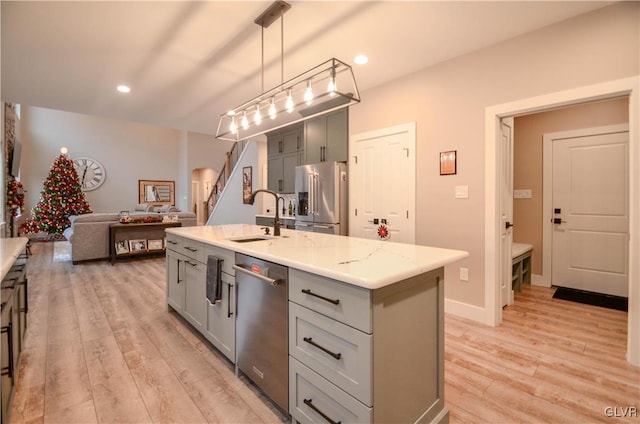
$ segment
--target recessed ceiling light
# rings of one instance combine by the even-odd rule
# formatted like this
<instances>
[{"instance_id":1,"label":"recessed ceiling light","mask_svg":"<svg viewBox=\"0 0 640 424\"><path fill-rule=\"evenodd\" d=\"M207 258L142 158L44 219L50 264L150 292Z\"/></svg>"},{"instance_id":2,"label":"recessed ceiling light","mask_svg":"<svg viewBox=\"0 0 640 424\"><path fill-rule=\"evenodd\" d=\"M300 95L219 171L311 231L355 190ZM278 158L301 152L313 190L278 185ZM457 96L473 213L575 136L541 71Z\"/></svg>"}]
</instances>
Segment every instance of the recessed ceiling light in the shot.
<instances>
[{"instance_id":1,"label":"recessed ceiling light","mask_svg":"<svg viewBox=\"0 0 640 424\"><path fill-rule=\"evenodd\" d=\"M354 60L355 63L361 65L365 64L368 62L368 58L366 55L362 54L357 56L356 56Z\"/></svg>"},{"instance_id":2,"label":"recessed ceiling light","mask_svg":"<svg viewBox=\"0 0 640 424\"><path fill-rule=\"evenodd\" d=\"M129 93L131 91L130 87L129 87L125 85L118 85L117 88L118 91L122 93Z\"/></svg>"}]
</instances>

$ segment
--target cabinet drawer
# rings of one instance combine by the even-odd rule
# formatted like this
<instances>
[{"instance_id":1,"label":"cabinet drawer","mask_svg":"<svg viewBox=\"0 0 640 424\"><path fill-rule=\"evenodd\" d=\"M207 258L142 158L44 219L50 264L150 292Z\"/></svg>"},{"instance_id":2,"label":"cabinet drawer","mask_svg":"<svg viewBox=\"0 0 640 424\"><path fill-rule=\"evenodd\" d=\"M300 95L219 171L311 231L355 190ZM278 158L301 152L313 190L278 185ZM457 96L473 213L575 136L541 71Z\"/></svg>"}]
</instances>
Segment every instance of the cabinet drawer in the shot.
<instances>
[{"instance_id":1,"label":"cabinet drawer","mask_svg":"<svg viewBox=\"0 0 640 424\"><path fill-rule=\"evenodd\" d=\"M182 237L175 234L170 233L166 233L166 247L167 249L175 251L179 253L182 253L183 248L182 247L183 238Z\"/></svg>"},{"instance_id":2,"label":"cabinet drawer","mask_svg":"<svg viewBox=\"0 0 640 424\"><path fill-rule=\"evenodd\" d=\"M295 269L289 269L289 300L370 334L372 330L371 315L371 291L366 289L326 278Z\"/></svg>"},{"instance_id":3,"label":"cabinet drawer","mask_svg":"<svg viewBox=\"0 0 640 424\"><path fill-rule=\"evenodd\" d=\"M326 424L330 419L334 422L351 423L369 423L372 419L372 408L367 407L302 364L293 357L289 357L289 412L295 420L305 423L309 422Z\"/></svg>"},{"instance_id":4,"label":"cabinet drawer","mask_svg":"<svg viewBox=\"0 0 640 424\"><path fill-rule=\"evenodd\" d=\"M372 405L371 380L372 354L372 336L294 303L289 302L289 353L301 362L357 399L367 405Z\"/></svg>"},{"instance_id":5,"label":"cabinet drawer","mask_svg":"<svg viewBox=\"0 0 640 424\"><path fill-rule=\"evenodd\" d=\"M182 253L186 256L199 262L204 263L205 261L205 246L203 243L186 238L183 238L182 243Z\"/></svg>"},{"instance_id":6,"label":"cabinet drawer","mask_svg":"<svg viewBox=\"0 0 640 424\"><path fill-rule=\"evenodd\" d=\"M235 253L231 251L214 246L206 245L204 251L205 251L204 260L203 261L206 265L208 256L211 255L216 256L223 259L222 266L222 272L223 272L232 276L235 276L235 269L234 271L233 266L235 259Z\"/></svg>"}]
</instances>

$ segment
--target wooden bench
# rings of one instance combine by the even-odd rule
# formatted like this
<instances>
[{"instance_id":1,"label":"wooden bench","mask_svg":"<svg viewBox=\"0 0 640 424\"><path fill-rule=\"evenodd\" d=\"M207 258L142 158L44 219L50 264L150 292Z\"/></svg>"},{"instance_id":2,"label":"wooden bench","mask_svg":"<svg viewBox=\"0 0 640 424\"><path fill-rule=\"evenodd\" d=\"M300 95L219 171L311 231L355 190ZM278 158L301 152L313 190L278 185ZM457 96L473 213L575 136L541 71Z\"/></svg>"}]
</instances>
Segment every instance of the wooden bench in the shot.
<instances>
[{"instance_id":1,"label":"wooden bench","mask_svg":"<svg viewBox=\"0 0 640 424\"><path fill-rule=\"evenodd\" d=\"M532 245L519 243L512 243L512 289L519 292L522 290L522 284L531 284L531 263Z\"/></svg>"}]
</instances>

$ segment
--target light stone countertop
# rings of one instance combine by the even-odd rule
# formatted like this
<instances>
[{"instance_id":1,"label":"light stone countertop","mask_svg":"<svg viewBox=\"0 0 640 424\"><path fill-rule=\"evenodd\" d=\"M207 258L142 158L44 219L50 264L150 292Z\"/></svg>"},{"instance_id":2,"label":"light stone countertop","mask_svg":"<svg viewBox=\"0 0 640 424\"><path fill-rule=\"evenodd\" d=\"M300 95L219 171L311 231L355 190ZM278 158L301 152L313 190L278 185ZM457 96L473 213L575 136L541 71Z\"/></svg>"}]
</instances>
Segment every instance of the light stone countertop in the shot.
<instances>
[{"instance_id":1,"label":"light stone countertop","mask_svg":"<svg viewBox=\"0 0 640 424\"><path fill-rule=\"evenodd\" d=\"M175 234L222 248L245 254L369 289L377 289L438 268L469 256L468 252L456 250L335 235L281 229L281 237L271 237L267 240L244 243L233 242L233 238L245 238L249 236L264 236L260 226L245 224L232 224L217 226L199 226L166 229L167 233Z\"/></svg>"},{"instance_id":2,"label":"light stone countertop","mask_svg":"<svg viewBox=\"0 0 640 424\"><path fill-rule=\"evenodd\" d=\"M1 264L2 280L6 276L12 266L14 265L15 261L23 251L28 241L28 239L24 237L19 237L17 238L0 238L0 256Z\"/></svg>"}]
</instances>

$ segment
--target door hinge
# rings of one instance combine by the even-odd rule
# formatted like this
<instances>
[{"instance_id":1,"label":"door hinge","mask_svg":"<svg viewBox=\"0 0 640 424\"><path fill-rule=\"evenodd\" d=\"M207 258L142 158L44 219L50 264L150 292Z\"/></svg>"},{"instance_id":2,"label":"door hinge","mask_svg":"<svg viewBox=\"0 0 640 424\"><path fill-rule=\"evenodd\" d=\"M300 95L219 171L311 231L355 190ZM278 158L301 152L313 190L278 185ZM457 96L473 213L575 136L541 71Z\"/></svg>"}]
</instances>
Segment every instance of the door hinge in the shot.
<instances>
[{"instance_id":1,"label":"door hinge","mask_svg":"<svg viewBox=\"0 0 640 424\"><path fill-rule=\"evenodd\" d=\"M357 207L355 210L355 216L357 216L358 212Z\"/></svg>"},{"instance_id":2,"label":"door hinge","mask_svg":"<svg viewBox=\"0 0 640 424\"><path fill-rule=\"evenodd\" d=\"M407 209L406 213L406 217L408 220L409 216L409 212Z\"/></svg>"},{"instance_id":3,"label":"door hinge","mask_svg":"<svg viewBox=\"0 0 640 424\"><path fill-rule=\"evenodd\" d=\"M356 165L358 162L358 157L357 156L353 156L355 163Z\"/></svg>"},{"instance_id":4,"label":"door hinge","mask_svg":"<svg viewBox=\"0 0 640 424\"><path fill-rule=\"evenodd\" d=\"M409 155L409 149L407 148L403 148L404 151L406 151L406 156L408 159Z\"/></svg>"}]
</instances>

